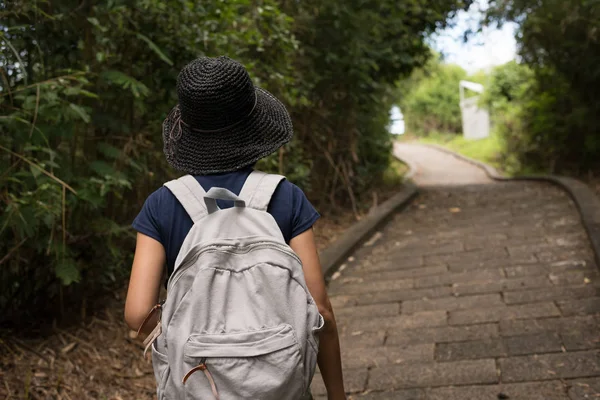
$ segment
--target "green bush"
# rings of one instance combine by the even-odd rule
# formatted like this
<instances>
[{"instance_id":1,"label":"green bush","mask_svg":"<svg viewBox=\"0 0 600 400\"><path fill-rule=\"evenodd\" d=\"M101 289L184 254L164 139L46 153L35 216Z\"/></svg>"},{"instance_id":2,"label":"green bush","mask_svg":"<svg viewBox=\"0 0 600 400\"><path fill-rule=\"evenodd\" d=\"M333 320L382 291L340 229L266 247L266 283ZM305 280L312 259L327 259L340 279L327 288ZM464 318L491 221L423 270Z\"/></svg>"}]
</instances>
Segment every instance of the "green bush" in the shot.
<instances>
[{"instance_id":1,"label":"green bush","mask_svg":"<svg viewBox=\"0 0 600 400\"><path fill-rule=\"evenodd\" d=\"M400 83L398 91L400 107L404 116L406 131L411 134L422 135L437 132L460 133L462 129L460 103L459 82L467 77L467 73L458 65L443 64L435 58L426 67L413 73L409 83Z\"/></svg>"},{"instance_id":2,"label":"green bush","mask_svg":"<svg viewBox=\"0 0 600 400\"><path fill-rule=\"evenodd\" d=\"M286 174L305 189L313 202L323 211L359 206L361 195L382 178L389 161L390 136L385 129L393 82L426 62L429 52L422 37L445 23L446 17L471 2L456 0L407 1L399 5L391 0L362 2L332 1L277 2L273 0L213 2L139 0L98 2L61 0L49 2L14 1L1 3L0 56L1 91L0 96L0 200L3 210L0 220L0 320L27 320L32 312L53 316L60 306L80 308L79 298L121 284L129 272L134 234L128 226L147 195L176 174L167 167L162 154L161 122L176 102L175 83L179 68L200 55L215 56L225 54L246 64L254 81L285 102L292 115L297 137L288 147L261 162L260 167Z\"/></svg>"},{"instance_id":3,"label":"green bush","mask_svg":"<svg viewBox=\"0 0 600 400\"><path fill-rule=\"evenodd\" d=\"M495 0L490 2L487 18L489 23L513 21L519 24L518 40L520 57L527 70L515 64L504 67L505 77L498 76L497 88L508 87L512 89L499 92L511 103L504 116L499 116L499 128L507 139L507 154L518 163L519 167L527 170L579 174L592 170L600 171L600 103L597 98L598 78L600 74L600 35L600 9L596 1L580 0L508 0Z\"/></svg>"}]
</instances>

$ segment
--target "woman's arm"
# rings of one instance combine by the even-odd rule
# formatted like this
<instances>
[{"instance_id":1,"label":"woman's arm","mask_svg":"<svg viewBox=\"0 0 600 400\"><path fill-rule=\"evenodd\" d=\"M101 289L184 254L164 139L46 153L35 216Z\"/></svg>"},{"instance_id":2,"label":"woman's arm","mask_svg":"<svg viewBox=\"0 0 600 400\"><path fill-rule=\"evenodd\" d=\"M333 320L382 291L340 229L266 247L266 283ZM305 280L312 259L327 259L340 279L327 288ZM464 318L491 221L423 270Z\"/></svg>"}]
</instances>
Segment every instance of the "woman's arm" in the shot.
<instances>
[{"instance_id":1,"label":"woman's arm","mask_svg":"<svg viewBox=\"0 0 600 400\"><path fill-rule=\"evenodd\" d=\"M318 364L327 390L329 400L346 399L343 381L340 348L337 327L331 304L326 291L326 287L315 243L313 230L309 229L291 240L290 245L302 261L305 278L308 289L316 303L325 323L324 327L319 336Z\"/></svg>"},{"instance_id":2,"label":"woman's arm","mask_svg":"<svg viewBox=\"0 0 600 400\"><path fill-rule=\"evenodd\" d=\"M152 308L158 303L161 283L164 271L164 267L166 259L165 250L161 243L150 237L138 232L135 253L125 306L125 320L130 328L137 331L144 320ZM157 322L156 317L154 317L144 325L143 333L149 333L155 326Z\"/></svg>"}]
</instances>

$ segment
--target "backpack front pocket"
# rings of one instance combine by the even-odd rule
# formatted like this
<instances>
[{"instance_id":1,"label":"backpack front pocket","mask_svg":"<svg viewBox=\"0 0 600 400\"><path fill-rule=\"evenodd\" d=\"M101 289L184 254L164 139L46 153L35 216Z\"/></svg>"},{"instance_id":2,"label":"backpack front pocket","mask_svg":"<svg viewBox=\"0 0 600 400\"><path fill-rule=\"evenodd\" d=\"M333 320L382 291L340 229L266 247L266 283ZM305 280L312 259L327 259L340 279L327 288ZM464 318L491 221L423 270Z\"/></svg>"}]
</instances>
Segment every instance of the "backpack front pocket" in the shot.
<instances>
[{"instance_id":1,"label":"backpack front pocket","mask_svg":"<svg viewBox=\"0 0 600 400\"><path fill-rule=\"evenodd\" d=\"M299 398L305 393L302 356L293 329L290 325L284 324L276 327L253 331L232 333L191 335L184 348L184 361L188 370L185 385L186 399L211 399L218 393L220 400L235 399L292 399Z\"/></svg>"},{"instance_id":2,"label":"backpack front pocket","mask_svg":"<svg viewBox=\"0 0 600 400\"><path fill-rule=\"evenodd\" d=\"M168 359L167 355L162 353L157 350L156 341L151 345L152 357L152 364L155 377L157 385L157 399L161 400L165 399L165 395L167 391L166 387L170 372L169 369Z\"/></svg>"}]
</instances>

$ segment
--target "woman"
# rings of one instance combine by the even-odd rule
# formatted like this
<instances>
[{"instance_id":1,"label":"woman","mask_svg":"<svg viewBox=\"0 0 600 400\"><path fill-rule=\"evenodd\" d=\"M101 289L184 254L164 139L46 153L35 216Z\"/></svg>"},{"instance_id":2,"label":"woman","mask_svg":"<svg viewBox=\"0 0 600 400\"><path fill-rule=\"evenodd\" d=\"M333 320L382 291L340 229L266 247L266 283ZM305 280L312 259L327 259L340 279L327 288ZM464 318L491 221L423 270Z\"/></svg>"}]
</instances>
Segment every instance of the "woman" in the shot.
<instances>
[{"instance_id":1,"label":"woman","mask_svg":"<svg viewBox=\"0 0 600 400\"><path fill-rule=\"evenodd\" d=\"M177 88L179 103L163 123L163 136L166 159L177 170L192 175L206 192L214 187L225 188L238 196L258 160L276 151L291 139L293 132L290 116L284 106L267 91L254 87L244 67L235 61L225 57L212 58L202 57L185 66L178 77ZM147 322L146 317L158 302L161 282L166 275L167 282L173 272L177 257L184 241L194 223L182 205L168 188L162 187L149 196L133 224L138 233L135 254L125 308L125 320L132 329L148 333L159 322L154 314ZM317 361L330 399L345 399L342 376L338 333L332 308L327 295L312 228L319 215L299 188L286 180L282 180L276 188L266 211L273 216L286 242L301 260L306 285L324 320L324 327L320 333ZM219 200L219 208L226 208L232 205Z\"/></svg>"}]
</instances>

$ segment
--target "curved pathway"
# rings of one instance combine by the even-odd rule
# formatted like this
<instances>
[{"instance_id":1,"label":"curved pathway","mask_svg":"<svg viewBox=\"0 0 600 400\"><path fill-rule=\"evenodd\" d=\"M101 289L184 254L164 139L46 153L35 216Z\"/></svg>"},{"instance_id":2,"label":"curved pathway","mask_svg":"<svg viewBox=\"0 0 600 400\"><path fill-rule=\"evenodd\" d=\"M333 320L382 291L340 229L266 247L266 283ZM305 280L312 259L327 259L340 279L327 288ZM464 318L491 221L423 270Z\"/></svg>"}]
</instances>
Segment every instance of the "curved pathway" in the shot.
<instances>
[{"instance_id":1,"label":"curved pathway","mask_svg":"<svg viewBox=\"0 0 600 400\"><path fill-rule=\"evenodd\" d=\"M394 147L394 154L401 159L411 164L414 169L412 178L420 187L433 186L454 186L459 185L492 183L493 181L486 175L484 171L470 164L457 159L449 154L438 151L429 147L416 144L407 144L395 142Z\"/></svg>"},{"instance_id":2,"label":"curved pathway","mask_svg":"<svg viewBox=\"0 0 600 400\"><path fill-rule=\"evenodd\" d=\"M493 183L476 167L428 147L402 144L395 147L396 153L418 167L413 179L422 188L421 194L407 209L397 214L343 265L330 284L329 290L340 329L346 384L352 399L443 400L572 400L600 398L600 278L589 243L575 207L564 192L550 185L524 182ZM313 385L314 395L324 396L321 377L316 376Z\"/></svg>"}]
</instances>

